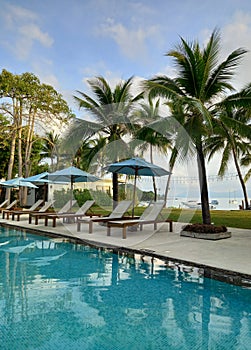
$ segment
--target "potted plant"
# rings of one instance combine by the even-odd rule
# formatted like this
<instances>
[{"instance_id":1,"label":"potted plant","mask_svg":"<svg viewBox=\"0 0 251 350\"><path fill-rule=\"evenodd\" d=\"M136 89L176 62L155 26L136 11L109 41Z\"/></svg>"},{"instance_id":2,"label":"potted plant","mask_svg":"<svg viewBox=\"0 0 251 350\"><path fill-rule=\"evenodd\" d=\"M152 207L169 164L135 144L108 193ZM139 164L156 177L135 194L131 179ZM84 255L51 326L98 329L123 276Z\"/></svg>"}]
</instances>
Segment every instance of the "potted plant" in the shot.
<instances>
[{"instance_id":1,"label":"potted plant","mask_svg":"<svg viewBox=\"0 0 251 350\"><path fill-rule=\"evenodd\" d=\"M230 238L232 233L228 231L226 226L222 225L206 224L196 223L194 224L188 224L184 226L183 226L182 230L180 234L182 236L195 238L213 240L217 240L221 239Z\"/></svg>"}]
</instances>

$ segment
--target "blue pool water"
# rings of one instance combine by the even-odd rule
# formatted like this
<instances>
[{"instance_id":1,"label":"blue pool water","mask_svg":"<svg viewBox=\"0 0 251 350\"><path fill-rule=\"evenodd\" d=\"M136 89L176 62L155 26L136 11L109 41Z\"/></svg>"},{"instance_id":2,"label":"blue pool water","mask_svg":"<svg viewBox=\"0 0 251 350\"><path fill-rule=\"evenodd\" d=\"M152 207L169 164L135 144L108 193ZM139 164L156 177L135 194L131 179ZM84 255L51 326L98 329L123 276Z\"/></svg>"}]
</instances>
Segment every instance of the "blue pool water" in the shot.
<instances>
[{"instance_id":1,"label":"blue pool water","mask_svg":"<svg viewBox=\"0 0 251 350\"><path fill-rule=\"evenodd\" d=\"M80 350L84 349L99 350L142 350L155 349L176 350L237 349L242 350L251 349L251 290L201 277L200 270L194 268L192 272L188 267L174 265L158 260L131 254L113 254L107 250L103 250L42 237L11 229L0 228L0 350Z\"/></svg>"}]
</instances>

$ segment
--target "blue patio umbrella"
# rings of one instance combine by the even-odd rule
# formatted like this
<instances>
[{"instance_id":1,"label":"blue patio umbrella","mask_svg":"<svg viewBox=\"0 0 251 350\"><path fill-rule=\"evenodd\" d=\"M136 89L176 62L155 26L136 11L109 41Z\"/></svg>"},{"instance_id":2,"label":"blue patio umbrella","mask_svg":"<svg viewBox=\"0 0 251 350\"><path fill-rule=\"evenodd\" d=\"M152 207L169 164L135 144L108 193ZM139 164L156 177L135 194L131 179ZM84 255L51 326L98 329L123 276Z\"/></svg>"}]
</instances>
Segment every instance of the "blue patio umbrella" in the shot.
<instances>
[{"instance_id":1,"label":"blue patio umbrella","mask_svg":"<svg viewBox=\"0 0 251 350\"><path fill-rule=\"evenodd\" d=\"M70 166L70 167L60 170L48 174L48 180L59 183L70 183L71 193L71 201L72 199L73 187L73 183L82 182L95 182L100 180L100 178L96 177L96 176L82 170L73 166Z\"/></svg>"},{"instance_id":2,"label":"blue patio umbrella","mask_svg":"<svg viewBox=\"0 0 251 350\"><path fill-rule=\"evenodd\" d=\"M52 183L51 182L48 178L49 173L47 172L42 172L42 173L25 178L24 181L32 182L33 183L37 185L43 185L43 197L44 201L46 201L48 190L47 192L47 187L48 183Z\"/></svg>"},{"instance_id":3,"label":"blue patio umbrella","mask_svg":"<svg viewBox=\"0 0 251 350\"><path fill-rule=\"evenodd\" d=\"M124 161L118 162L111 164L105 168L107 170L113 173L117 173L129 175L134 175L134 182L133 201L132 216L134 216L135 199L136 187L136 182L137 176L159 176L157 177L168 175L170 174L170 172L154 164L148 162L141 158L135 157Z\"/></svg>"},{"instance_id":4,"label":"blue patio umbrella","mask_svg":"<svg viewBox=\"0 0 251 350\"><path fill-rule=\"evenodd\" d=\"M21 187L32 188L38 188L36 185L28 181L24 181L24 178L22 177L18 177L0 183L0 185L1 185L8 188L14 188L19 189L19 199L21 203L21 194L20 189Z\"/></svg>"},{"instance_id":5,"label":"blue patio umbrella","mask_svg":"<svg viewBox=\"0 0 251 350\"><path fill-rule=\"evenodd\" d=\"M32 182L37 183L49 183L48 177L49 173L48 172L45 172L35 175L25 178L24 177L24 181Z\"/></svg>"},{"instance_id":6,"label":"blue patio umbrella","mask_svg":"<svg viewBox=\"0 0 251 350\"><path fill-rule=\"evenodd\" d=\"M23 177L18 177L0 183L3 186L13 188L25 187L32 188L38 188L37 186L30 182L25 180Z\"/></svg>"}]
</instances>

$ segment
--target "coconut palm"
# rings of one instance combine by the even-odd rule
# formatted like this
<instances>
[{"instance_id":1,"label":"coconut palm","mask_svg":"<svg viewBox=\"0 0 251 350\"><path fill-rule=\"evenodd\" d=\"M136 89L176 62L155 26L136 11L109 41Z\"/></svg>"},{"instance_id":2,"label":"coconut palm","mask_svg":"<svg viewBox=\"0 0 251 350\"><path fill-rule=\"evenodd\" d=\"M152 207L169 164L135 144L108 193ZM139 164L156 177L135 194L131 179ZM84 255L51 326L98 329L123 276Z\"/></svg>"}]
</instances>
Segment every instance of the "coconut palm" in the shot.
<instances>
[{"instance_id":1,"label":"coconut palm","mask_svg":"<svg viewBox=\"0 0 251 350\"><path fill-rule=\"evenodd\" d=\"M92 139L88 139L84 140L81 146L78 150L75 155L74 161L74 165L86 171L91 172L99 172L102 177L102 171L105 166L109 160L105 152L107 144L107 139L101 135L97 135Z\"/></svg>"},{"instance_id":2,"label":"coconut palm","mask_svg":"<svg viewBox=\"0 0 251 350\"><path fill-rule=\"evenodd\" d=\"M250 142L251 136L251 128L248 124L250 120L250 111L242 108L231 108L222 110L217 119L214 119L214 133L212 136L205 140L205 149L209 156L209 161L216 154L222 151L222 156L218 174L219 176L223 176L227 169L229 161L233 159L244 196L245 209L249 209L249 204L247 191L243 175L242 176L241 166L244 162L240 160L246 155L246 159L251 150L251 146ZM220 109L223 109L224 104L222 104Z\"/></svg>"},{"instance_id":3,"label":"coconut palm","mask_svg":"<svg viewBox=\"0 0 251 350\"><path fill-rule=\"evenodd\" d=\"M134 105L143 95L142 93L133 97L132 92L132 87L133 77L130 78L117 84L113 90L104 77L100 76L87 81L94 97L77 90L78 95L73 97L78 104L79 108L89 112L88 118L92 117L93 121L85 119L76 119L67 133L66 144L76 145L76 150L81 146L82 140L86 140L92 138L96 135L102 135L106 140L109 145L106 156L108 156L111 162L117 161L125 157L128 149L127 144L123 138L129 132L132 125L130 120L130 116ZM113 173L113 198L115 202L118 201L118 175Z\"/></svg>"},{"instance_id":4,"label":"coconut palm","mask_svg":"<svg viewBox=\"0 0 251 350\"><path fill-rule=\"evenodd\" d=\"M251 162L251 153L246 153L241 159L241 165L246 167L249 166L250 166ZM251 175L251 167L247 172L244 177L244 181L245 183L250 179Z\"/></svg>"},{"instance_id":5,"label":"coconut palm","mask_svg":"<svg viewBox=\"0 0 251 350\"><path fill-rule=\"evenodd\" d=\"M239 64L240 60L247 51L241 48L234 50L223 62L219 63L220 36L218 30L214 30L208 42L202 49L197 41L189 43L182 38L180 44L176 49L169 51L166 55L172 57L176 63L177 73L177 77L173 79L162 75L154 77L145 83L150 90L152 96L162 96L181 105L184 111L182 126L187 132L195 148L197 160L202 208L202 218L204 224L211 224L211 219L209 205L207 177L206 170L204 145L203 144L205 138L212 134L213 130L212 122L214 106L217 100L225 94L234 90L230 80ZM236 97L236 102L241 103L240 99ZM231 100L234 105L235 100Z\"/></svg>"},{"instance_id":6,"label":"coconut palm","mask_svg":"<svg viewBox=\"0 0 251 350\"><path fill-rule=\"evenodd\" d=\"M52 170L56 170L56 166L59 162L59 149L58 149L60 141L60 135L53 132L54 131L50 131L46 133L45 134L44 138L43 150L42 148L43 156L46 157L50 158L51 165L50 166ZM56 164L54 164L55 159L56 157Z\"/></svg>"},{"instance_id":7,"label":"coconut palm","mask_svg":"<svg viewBox=\"0 0 251 350\"><path fill-rule=\"evenodd\" d=\"M167 155L168 149L171 149L171 143L169 138L165 135L157 130L154 126L161 118L160 113L160 102L159 98L155 103L149 96L148 99L148 103L140 103L139 107L140 108L136 110L135 115L142 127L136 128L133 136L132 145L135 144L139 150L144 153L149 149L150 157L150 162L153 163L154 162L153 155L153 150L156 149L160 153ZM153 178L154 200L157 201L157 188L154 176Z\"/></svg>"}]
</instances>

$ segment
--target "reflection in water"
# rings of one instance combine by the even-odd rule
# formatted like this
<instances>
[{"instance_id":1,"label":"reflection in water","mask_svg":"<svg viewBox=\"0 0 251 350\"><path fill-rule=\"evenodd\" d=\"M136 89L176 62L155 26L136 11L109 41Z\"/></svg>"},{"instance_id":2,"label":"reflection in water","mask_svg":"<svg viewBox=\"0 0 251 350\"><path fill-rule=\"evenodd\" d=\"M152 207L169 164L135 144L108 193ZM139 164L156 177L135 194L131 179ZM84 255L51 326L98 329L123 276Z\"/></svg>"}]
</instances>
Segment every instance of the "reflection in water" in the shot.
<instances>
[{"instance_id":1,"label":"reflection in water","mask_svg":"<svg viewBox=\"0 0 251 350\"><path fill-rule=\"evenodd\" d=\"M0 232L0 333L2 350L47 349L53 350L68 349L169 349L247 349L251 341L251 319L250 290L222 283L201 277L200 270L133 254L113 254L109 251L40 237L13 230L2 228Z\"/></svg>"}]
</instances>

